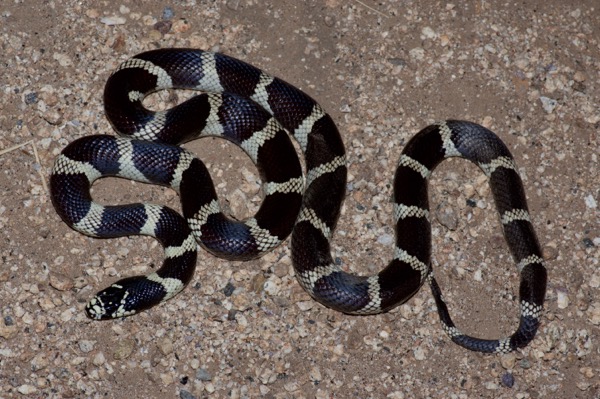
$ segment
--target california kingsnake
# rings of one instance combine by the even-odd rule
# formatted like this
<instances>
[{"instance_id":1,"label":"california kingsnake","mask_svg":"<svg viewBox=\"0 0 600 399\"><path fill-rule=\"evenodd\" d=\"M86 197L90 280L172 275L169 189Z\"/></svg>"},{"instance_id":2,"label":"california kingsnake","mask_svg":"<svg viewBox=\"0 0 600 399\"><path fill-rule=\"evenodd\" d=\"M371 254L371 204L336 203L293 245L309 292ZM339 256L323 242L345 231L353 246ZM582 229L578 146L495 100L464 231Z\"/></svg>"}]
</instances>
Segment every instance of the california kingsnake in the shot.
<instances>
[{"instance_id":1,"label":"california kingsnake","mask_svg":"<svg viewBox=\"0 0 600 399\"><path fill-rule=\"evenodd\" d=\"M110 77L104 91L105 113L116 131L130 139L107 136L86 136L68 145L56 161L51 177L51 198L58 213L69 226L95 238L142 234L156 237L166 249L164 265L149 275L122 279L96 295L86 306L87 315L95 319L108 319L130 315L169 299L183 289L192 277L196 261L196 240L208 251L224 258L242 260L257 257L277 246L291 233L292 259L298 281L313 298L330 308L349 314L373 314L386 311L410 299L426 281L431 286L443 327L454 342L468 349L485 352L506 352L526 346L534 337L540 322L547 278L540 249L529 215L522 183L509 150L494 133L472 122L448 121L426 127L409 141L400 158L394 181L394 220L396 227L396 242L393 260L377 276L365 277L348 274L332 259L330 244L345 194L347 175L345 149L334 122L313 99L289 84L239 60L221 54L189 49L162 49L142 53L123 63ZM444 158L462 157L476 163L488 177L507 241L521 275L520 294L521 318L517 331L507 339L485 340L463 335L453 324L431 269L431 231L426 178ZM176 145L201 136L220 136L239 144L257 165L263 184L264 202L256 215L242 222L230 220L220 212L214 186L203 163ZM117 176L171 187L180 193L184 218L168 207L144 204L102 206L92 201L89 189L95 179L105 176ZM147 94L169 88L192 89L205 92L167 111L151 112L141 104ZM307 173L305 180L286 130L298 141L304 155Z\"/></svg>"}]
</instances>

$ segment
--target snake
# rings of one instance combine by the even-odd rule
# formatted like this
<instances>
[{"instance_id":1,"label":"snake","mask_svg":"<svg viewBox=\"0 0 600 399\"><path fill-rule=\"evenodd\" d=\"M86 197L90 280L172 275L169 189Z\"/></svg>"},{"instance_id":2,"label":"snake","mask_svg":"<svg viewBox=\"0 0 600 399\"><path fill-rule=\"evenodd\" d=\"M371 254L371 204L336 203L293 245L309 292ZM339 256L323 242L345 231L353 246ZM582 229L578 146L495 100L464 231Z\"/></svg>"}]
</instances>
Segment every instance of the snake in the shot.
<instances>
[{"instance_id":1,"label":"snake","mask_svg":"<svg viewBox=\"0 0 600 399\"><path fill-rule=\"evenodd\" d=\"M389 311L413 297L425 283L430 286L443 329L453 342L469 350L488 353L506 353L529 345L540 326L548 274L528 209L524 189L515 160L502 140L492 131L476 123L459 120L448 120L426 126L408 141L399 157L393 183L393 216L395 241L392 260L379 273L369 276L358 275L332 256L331 243L347 189L347 158L341 136L332 118L318 103L300 89L241 60L220 53L183 48L149 50L124 61L109 77L103 93L105 115L118 135L86 135L68 144L56 158L50 177L50 195L56 211L68 226L88 236L104 238L140 235L155 237L164 248L164 263L150 274L123 278L96 294L84 308L91 319L102 320L131 316L174 297L193 279L199 246L219 257L230 260L252 260L276 248L290 236L291 257L296 279L310 297L329 308L350 315L370 315ZM475 163L487 176L505 238L520 276L519 294L520 320L512 335L497 339L478 338L462 332L455 326L432 269L431 219L428 197L428 179L435 167L448 157L459 157ZM179 145L206 136L223 138L239 145L256 165L260 177L263 200L256 214L241 221L224 214L209 173L203 162ZM181 213L164 206L145 203L105 206L93 201L90 190L93 182L108 175L174 188L181 200ZM167 110L149 110L142 102L147 95L166 89L187 89L199 91L195 96ZM304 158L304 171L290 137L296 141Z\"/></svg>"}]
</instances>

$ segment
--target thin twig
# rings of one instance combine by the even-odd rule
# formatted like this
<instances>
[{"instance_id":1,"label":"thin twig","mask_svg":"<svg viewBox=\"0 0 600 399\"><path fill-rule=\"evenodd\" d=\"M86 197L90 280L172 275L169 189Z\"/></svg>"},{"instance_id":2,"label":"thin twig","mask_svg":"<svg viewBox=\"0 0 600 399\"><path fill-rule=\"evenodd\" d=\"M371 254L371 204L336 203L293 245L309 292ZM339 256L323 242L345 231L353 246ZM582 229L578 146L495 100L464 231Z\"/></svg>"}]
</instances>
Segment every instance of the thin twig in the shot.
<instances>
[{"instance_id":1,"label":"thin twig","mask_svg":"<svg viewBox=\"0 0 600 399\"><path fill-rule=\"evenodd\" d=\"M36 161L39 166L37 170L38 173L40 177L43 188L48 195L49 193L48 187L46 183L45 178L42 172L42 167L41 163L37 149L37 147L34 140L31 140L32 147L34 152L34 154Z\"/></svg>"},{"instance_id":2,"label":"thin twig","mask_svg":"<svg viewBox=\"0 0 600 399\"><path fill-rule=\"evenodd\" d=\"M365 95L366 96L360 96L356 98L351 101L350 101L348 105L351 105L360 100L368 99L369 97Z\"/></svg>"},{"instance_id":3,"label":"thin twig","mask_svg":"<svg viewBox=\"0 0 600 399\"><path fill-rule=\"evenodd\" d=\"M41 169L41 163L37 149L37 147L34 140L30 140L23 143L1 150L0 151L0 156L5 154L16 150L31 144L36 162L40 166L37 169L38 174L39 174L44 191L48 194L49 192L48 187Z\"/></svg>"},{"instance_id":4,"label":"thin twig","mask_svg":"<svg viewBox=\"0 0 600 399\"><path fill-rule=\"evenodd\" d=\"M390 18L388 17L390 16L370 6L359 0L354 0L358 3L370 10L386 18Z\"/></svg>"},{"instance_id":5,"label":"thin twig","mask_svg":"<svg viewBox=\"0 0 600 399\"><path fill-rule=\"evenodd\" d=\"M23 147L32 143L33 141L34 140L29 140L29 141L13 146L3 150L0 150L0 155L11 152L15 150Z\"/></svg>"}]
</instances>

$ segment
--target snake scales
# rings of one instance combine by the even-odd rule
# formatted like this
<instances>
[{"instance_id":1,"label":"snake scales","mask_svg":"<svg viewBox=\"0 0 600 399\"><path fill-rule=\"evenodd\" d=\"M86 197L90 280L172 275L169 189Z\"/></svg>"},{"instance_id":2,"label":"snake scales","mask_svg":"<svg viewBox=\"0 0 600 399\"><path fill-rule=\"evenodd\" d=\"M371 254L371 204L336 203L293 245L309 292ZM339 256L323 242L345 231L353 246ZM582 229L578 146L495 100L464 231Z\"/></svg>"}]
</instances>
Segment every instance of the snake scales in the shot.
<instances>
[{"instance_id":1,"label":"snake scales","mask_svg":"<svg viewBox=\"0 0 600 399\"><path fill-rule=\"evenodd\" d=\"M400 158L394 180L394 216L396 238L393 259L379 274L368 277L349 274L332 260L330 244L345 194L347 172L344 145L332 118L311 98L298 89L246 63L221 54L189 49L162 49L139 54L120 65L107 82L104 93L105 113L121 138L102 135L84 137L68 145L57 159L51 177L51 198L58 213L70 227L94 237L116 237L135 234L155 236L164 247L165 263L147 276L126 277L97 294L85 307L89 318L108 319L131 315L173 297L190 282L195 268L198 243L212 254L234 260L252 259L278 246L291 233L292 261L298 281L311 297L328 307L349 314L373 314L383 312L409 300L425 282L430 285L444 330L454 342L468 349L485 352L506 352L526 346L534 337L539 326L547 280L540 249L529 215L523 187L510 151L494 133L475 123L451 120L424 128L409 141ZM520 273L520 324L515 332L506 338L491 341L465 335L454 326L431 269L431 229L426 180L438 163L449 157L462 157L475 163L487 174L508 245ZM221 136L239 145L256 164L263 183L264 200L256 215L242 222L231 220L221 212L212 182L203 163L177 145L201 136ZM103 206L93 202L89 190L93 182L103 176L115 176L172 187L181 195L183 217L167 207L148 204ZM193 89L204 92L169 110L154 112L143 107L142 100L147 94L169 88ZM307 174L305 178L287 132L299 143L305 159Z\"/></svg>"}]
</instances>

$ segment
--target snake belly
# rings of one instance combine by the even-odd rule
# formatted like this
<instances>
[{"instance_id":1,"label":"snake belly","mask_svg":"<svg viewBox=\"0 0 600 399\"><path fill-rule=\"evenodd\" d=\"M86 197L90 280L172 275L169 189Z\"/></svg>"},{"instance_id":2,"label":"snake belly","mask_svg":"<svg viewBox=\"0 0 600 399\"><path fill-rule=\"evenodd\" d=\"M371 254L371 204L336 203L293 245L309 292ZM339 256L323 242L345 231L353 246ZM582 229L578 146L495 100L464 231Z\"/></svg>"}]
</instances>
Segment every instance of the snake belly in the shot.
<instances>
[{"instance_id":1,"label":"snake belly","mask_svg":"<svg viewBox=\"0 0 600 399\"><path fill-rule=\"evenodd\" d=\"M87 315L95 319L110 319L134 314L173 297L191 281L196 261L196 241L211 253L227 259L244 260L258 257L280 244L290 233L293 264L298 282L314 300L343 313L364 315L385 312L410 299L426 283L430 286L444 330L455 343L473 351L505 353L528 345L538 330L546 289L547 274L515 162L505 144L491 131L473 122L450 120L425 127L408 142L400 157L394 179L394 219L396 238L392 261L375 276L357 276L344 271L332 258L330 246L345 194L347 169L344 145L332 118L310 97L293 86L249 64L223 54L191 49L161 49L142 53L124 62L110 77L104 91L105 114L115 130L124 137L86 136L68 145L55 162L50 181L52 202L63 220L74 229L93 237L114 237L137 234L155 236L164 247L165 260L161 268L147 275L124 278L97 294L86 306ZM455 327L431 269L431 228L426 181L435 167L447 157L464 157L479 166L488 178L505 236L520 275L520 322L515 332L507 338L488 340L466 335ZM221 212L211 178L202 162L177 145L202 136L222 137L239 145L257 165L263 184L264 201L256 215L242 221L231 220ZM103 176L114 176L173 187L181 196L183 216L165 206L145 204L103 206L91 200L90 185ZM143 98L153 92L169 88L198 90L204 93L165 111L150 111L142 105ZM306 170L305 178L287 132L296 140L303 154Z\"/></svg>"}]
</instances>

